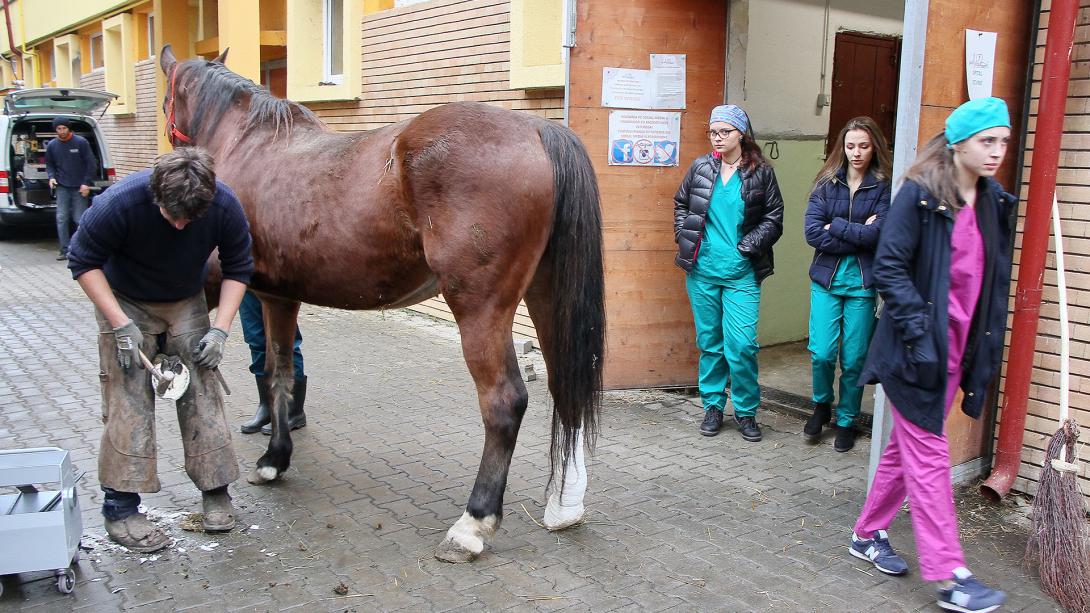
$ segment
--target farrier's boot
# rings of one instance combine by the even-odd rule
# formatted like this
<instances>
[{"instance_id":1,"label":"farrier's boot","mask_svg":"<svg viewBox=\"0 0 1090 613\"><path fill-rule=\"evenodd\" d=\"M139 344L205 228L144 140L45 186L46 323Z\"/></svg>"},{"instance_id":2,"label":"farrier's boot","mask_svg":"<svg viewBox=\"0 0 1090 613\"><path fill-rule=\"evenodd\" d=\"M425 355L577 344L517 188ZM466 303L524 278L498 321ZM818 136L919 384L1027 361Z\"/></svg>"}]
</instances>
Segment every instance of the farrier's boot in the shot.
<instances>
[{"instance_id":1,"label":"farrier's boot","mask_svg":"<svg viewBox=\"0 0 1090 613\"><path fill-rule=\"evenodd\" d=\"M224 532L232 530L236 524L234 510L227 486L211 490L202 493L202 526L205 532Z\"/></svg>"},{"instance_id":2,"label":"farrier's boot","mask_svg":"<svg viewBox=\"0 0 1090 613\"><path fill-rule=\"evenodd\" d=\"M243 434L249 434L258 432L264 426L270 423L271 418L268 403L268 389L267 378L264 376L255 376L259 399L259 404L255 414L251 420L241 425L240 430Z\"/></svg>"},{"instance_id":3,"label":"farrier's boot","mask_svg":"<svg viewBox=\"0 0 1090 613\"><path fill-rule=\"evenodd\" d=\"M289 430L295 430L306 426L306 416L304 410L307 386L307 377L295 378L293 390L293 402L289 408L288 417ZM272 432L271 423L266 422L269 424L261 428L262 433L270 436Z\"/></svg>"}]
</instances>

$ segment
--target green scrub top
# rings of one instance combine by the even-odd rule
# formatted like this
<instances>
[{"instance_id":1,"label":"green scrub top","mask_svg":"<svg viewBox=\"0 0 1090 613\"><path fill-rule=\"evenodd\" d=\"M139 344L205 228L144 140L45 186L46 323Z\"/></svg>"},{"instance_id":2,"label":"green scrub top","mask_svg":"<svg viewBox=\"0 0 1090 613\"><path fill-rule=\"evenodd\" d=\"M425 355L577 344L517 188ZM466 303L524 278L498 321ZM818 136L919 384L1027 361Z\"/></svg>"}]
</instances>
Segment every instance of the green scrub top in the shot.
<instances>
[{"instance_id":1,"label":"green scrub top","mask_svg":"<svg viewBox=\"0 0 1090 613\"><path fill-rule=\"evenodd\" d=\"M694 278L707 283L718 283L735 280L755 275L749 259L738 251L737 247L742 237L742 225L744 218L744 202L742 196L742 182L740 173L735 172L725 184L721 178L717 178L706 219L703 238L700 244L697 260L691 274Z\"/></svg>"},{"instance_id":2,"label":"green scrub top","mask_svg":"<svg viewBox=\"0 0 1090 613\"><path fill-rule=\"evenodd\" d=\"M842 256L835 272L828 292L838 296L855 297L872 297L877 294L873 288L864 288L864 284L860 265L855 255Z\"/></svg>"}]
</instances>

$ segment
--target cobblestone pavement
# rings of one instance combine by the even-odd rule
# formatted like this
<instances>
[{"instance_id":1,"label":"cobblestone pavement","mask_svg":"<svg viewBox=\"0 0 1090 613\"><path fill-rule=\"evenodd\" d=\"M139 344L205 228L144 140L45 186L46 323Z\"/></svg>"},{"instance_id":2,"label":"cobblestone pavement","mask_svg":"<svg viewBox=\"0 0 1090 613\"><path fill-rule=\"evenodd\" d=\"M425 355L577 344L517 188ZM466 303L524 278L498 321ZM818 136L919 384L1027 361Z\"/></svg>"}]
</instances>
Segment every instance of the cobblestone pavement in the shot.
<instances>
[{"instance_id":1,"label":"cobblestone pavement","mask_svg":"<svg viewBox=\"0 0 1090 613\"><path fill-rule=\"evenodd\" d=\"M908 578L890 578L846 555L846 540L864 495L866 443L846 455L801 443L799 420L767 412L759 416L767 434L760 444L745 443L732 431L710 439L698 435L698 406L685 397L652 391L608 393L596 452L589 457L588 522L558 534L539 528L547 470L547 399L543 380L530 383L531 403L512 466L503 525L491 546L475 564L447 565L432 558L433 548L464 509L484 438L473 389L452 326L405 312L353 313L304 306L301 322L310 388L307 402L308 426L295 433L295 459L284 481L260 488L240 481L233 489L242 530L217 536L181 531L178 521L199 507L199 494L184 475L176 420L167 404L158 423L163 491L144 500L177 540L170 549L155 556L130 555L104 540L94 459L101 429L92 309L61 263L54 260L55 244L45 239L0 242L0 448L57 446L70 450L78 470L89 471L80 485L85 545L73 595L60 595L44 572L4 577L0 611L539 610L909 611L936 610L931 589L919 580L908 519L900 518L891 533L914 569ZM992 508L970 491L960 495L962 530L971 568L1010 593L1009 610L1046 611L1053 607L1019 566L1025 539L1024 514L1010 504ZM223 369L235 393L228 400L228 416L234 424L249 416L257 398L237 323ZM235 435L243 471L250 469L268 438Z\"/></svg>"}]
</instances>

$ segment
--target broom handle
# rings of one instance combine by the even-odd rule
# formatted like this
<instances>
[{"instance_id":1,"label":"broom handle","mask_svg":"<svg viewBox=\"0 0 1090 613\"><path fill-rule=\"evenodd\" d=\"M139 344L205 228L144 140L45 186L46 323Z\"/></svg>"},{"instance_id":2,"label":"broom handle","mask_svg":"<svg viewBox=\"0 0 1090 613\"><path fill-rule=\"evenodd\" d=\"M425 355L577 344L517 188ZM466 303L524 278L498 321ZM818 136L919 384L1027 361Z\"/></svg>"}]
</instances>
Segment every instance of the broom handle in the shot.
<instances>
[{"instance_id":1,"label":"broom handle","mask_svg":"<svg viewBox=\"0 0 1090 613\"><path fill-rule=\"evenodd\" d=\"M1069 416L1069 356L1070 348L1067 296L1061 226L1057 197L1054 193L1052 213L1053 232L1055 239L1055 246L1059 315L1061 331L1060 338L1060 394L1059 421L1061 428Z\"/></svg>"}]
</instances>

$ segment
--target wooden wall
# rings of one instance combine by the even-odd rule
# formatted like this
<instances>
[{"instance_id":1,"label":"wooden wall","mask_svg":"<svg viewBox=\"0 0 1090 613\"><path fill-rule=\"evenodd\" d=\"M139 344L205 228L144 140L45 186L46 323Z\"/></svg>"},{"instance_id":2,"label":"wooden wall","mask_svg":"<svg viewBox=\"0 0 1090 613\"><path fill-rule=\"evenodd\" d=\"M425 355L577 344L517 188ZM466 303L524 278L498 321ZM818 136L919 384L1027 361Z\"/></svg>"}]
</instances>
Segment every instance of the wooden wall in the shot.
<instances>
[{"instance_id":1,"label":"wooden wall","mask_svg":"<svg viewBox=\"0 0 1090 613\"><path fill-rule=\"evenodd\" d=\"M953 109L968 99L965 70L965 29L998 32L993 89L993 95L1005 99L1010 110L1014 135L1008 151L1008 157L996 178L1011 191L1017 174L1017 154L1022 145L1018 134L1022 121L1026 86L1025 82L1032 18L1031 3L1020 0L1000 0L990 3L955 0L932 0L929 5L919 136L920 147L943 129L946 118ZM947 422L952 464L957 465L984 455L989 422L987 414L977 421L955 409Z\"/></svg>"},{"instance_id":2,"label":"wooden wall","mask_svg":"<svg viewBox=\"0 0 1090 613\"><path fill-rule=\"evenodd\" d=\"M673 196L691 161L710 150L705 134L709 110L723 101L725 68L726 2L719 0L616 0L609 2L577 2L577 45L572 51L570 70L570 126L580 135L591 156L599 181L603 202L608 326L605 383L610 388L639 387L694 383L698 371L693 324L684 287L684 273L672 263L676 252L672 227ZM682 114L679 168L652 168L608 166L608 109L600 106L603 67L648 68L650 53L683 53L687 55L687 108Z\"/></svg>"},{"instance_id":3,"label":"wooden wall","mask_svg":"<svg viewBox=\"0 0 1090 613\"><path fill-rule=\"evenodd\" d=\"M1057 181L1057 192L1063 226L1067 276L1071 341L1070 382L1070 414L1085 428L1090 428L1090 186L1090 91L1090 0L1082 0L1078 16ZM1058 297L1054 256L1050 253L1046 263L1041 311L1030 389L1022 461L1015 489L1034 494L1044 458L1044 449L1057 427L1060 380ZM1036 122L1050 1L1044 0L1034 64L1028 142L1021 191L1023 202L1021 211L1024 215L1032 157L1033 134ZM1082 461L1079 474L1083 492L1090 495L1090 468ZM1086 457L1085 429L1081 456ZM1023 227L1024 219L1020 216L1019 229ZM1018 278L1017 263L1013 277Z\"/></svg>"},{"instance_id":4,"label":"wooden wall","mask_svg":"<svg viewBox=\"0 0 1090 613\"><path fill-rule=\"evenodd\" d=\"M156 115L160 110L160 101L156 93L156 72L159 66L154 58L135 63L136 98L135 115L103 115L98 121L105 137L118 178L149 167L157 156L157 128ZM100 70L80 76L80 87L101 90L105 88L104 72Z\"/></svg>"}]
</instances>

